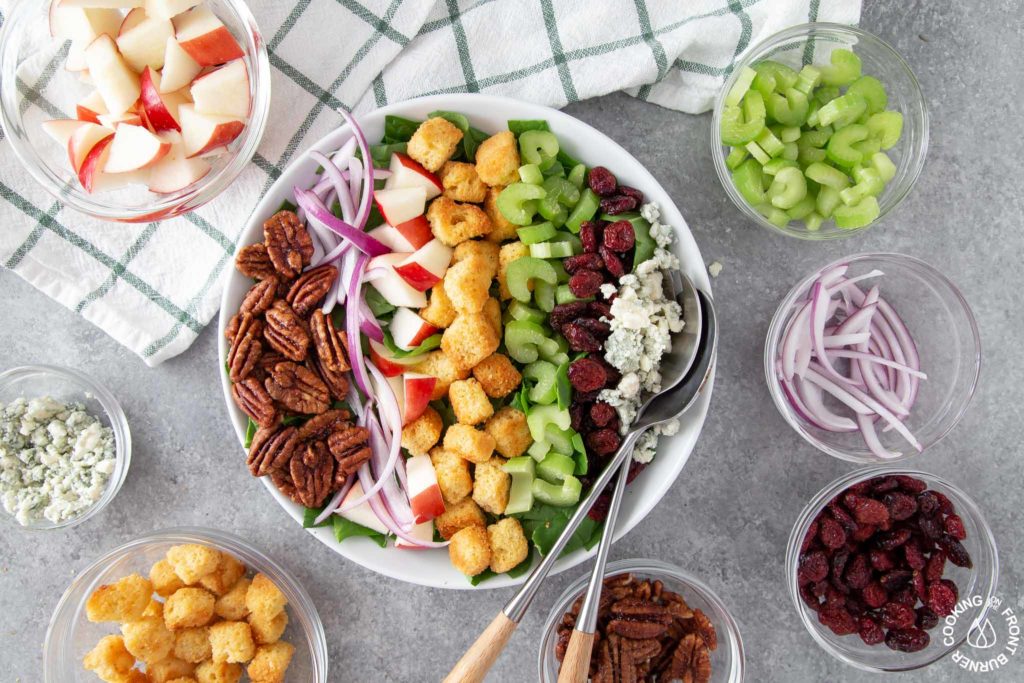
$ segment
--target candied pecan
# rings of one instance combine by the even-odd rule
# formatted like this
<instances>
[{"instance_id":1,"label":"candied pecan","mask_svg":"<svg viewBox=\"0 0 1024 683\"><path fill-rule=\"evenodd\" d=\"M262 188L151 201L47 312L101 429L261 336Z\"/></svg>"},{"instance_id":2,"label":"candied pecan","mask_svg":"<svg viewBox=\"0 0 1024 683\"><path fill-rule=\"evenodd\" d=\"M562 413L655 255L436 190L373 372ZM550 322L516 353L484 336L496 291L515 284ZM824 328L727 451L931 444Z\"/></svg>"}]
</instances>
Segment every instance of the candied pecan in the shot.
<instances>
[{"instance_id":1,"label":"candied pecan","mask_svg":"<svg viewBox=\"0 0 1024 683\"><path fill-rule=\"evenodd\" d=\"M665 673L665 680L679 680L692 681L696 683L707 683L710 679L711 671L710 660L707 649L695 634L688 634L680 641L674 650L670 666Z\"/></svg>"},{"instance_id":2,"label":"candied pecan","mask_svg":"<svg viewBox=\"0 0 1024 683\"><path fill-rule=\"evenodd\" d=\"M338 270L333 265L324 265L304 273L291 285L285 298L299 316L305 317L321 302L333 285L337 277Z\"/></svg>"},{"instance_id":3,"label":"candied pecan","mask_svg":"<svg viewBox=\"0 0 1024 683\"><path fill-rule=\"evenodd\" d=\"M637 621L629 619L613 619L608 623L607 628L608 632L620 635L626 638L639 639L655 638L659 637L666 631L667 625L659 622L643 621Z\"/></svg>"},{"instance_id":4,"label":"candied pecan","mask_svg":"<svg viewBox=\"0 0 1024 683\"><path fill-rule=\"evenodd\" d=\"M262 243L257 243L242 248L236 253L235 268L244 275L256 280L262 280L275 276L276 272L271 261L266 245Z\"/></svg>"},{"instance_id":5,"label":"candied pecan","mask_svg":"<svg viewBox=\"0 0 1024 683\"><path fill-rule=\"evenodd\" d=\"M331 370L325 366L319 358L314 355L310 355L307 359L306 364L307 368L321 379L327 387L331 396L338 400L346 400L349 388L348 380L343 373Z\"/></svg>"},{"instance_id":6,"label":"candied pecan","mask_svg":"<svg viewBox=\"0 0 1024 683\"><path fill-rule=\"evenodd\" d=\"M297 504L302 504L293 481L288 468L283 468L278 470L272 470L270 474L271 480L278 489L287 497Z\"/></svg>"},{"instance_id":7,"label":"candied pecan","mask_svg":"<svg viewBox=\"0 0 1024 683\"><path fill-rule=\"evenodd\" d=\"M273 427L258 429L253 437L248 454L247 464L253 476L261 477L275 470L286 467L299 444L296 428L291 426L280 428Z\"/></svg>"},{"instance_id":8,"label":"candied pecan","mask_svg":"<svg viewBox=\"0 0 1024 683\"><path fill-rule=\"evenodd\" d=\"M311 239L306 229L299 220L297 215L290 211L284 210L278 212L264 223L264 234L267 254L275 270L286 280L294 279L311 260L313 253L313 247Z\"/></svg>"},{"instance_id":9,"label":"candied pecan","mask_svg":"<svg viewBox=\"0 0 1024 683\"><path fill-rule=\"evenodd\" d=\"M604 264L600 256L596 253L584 253L564 259L563 264L566 270L570 274L574 274L578 271L583 270L589 270L598 271L604 268Z\"/></svg>"},{"instance_id":10,"label":"candied pecan","mask_svg":"<svg viewBox=\"0 0 1024 683\"><path fill-rule=\"evenodd\" d=\"M257 366L259 360L264 349L258 338L261 324L248 313L243 313L242 318L227 357L227 361L230 379L234 382L238 382L249 376Z\"/></svg>"},{"instance_id":11,"label":"candied pecan","mask_svg":"<svg viewBox=\"0 0 1024 683\"><path fill-rule=\"evenodd\" d=\"M603 240L603 245L609 249L616 252L625 252L629 250L634 246L635 238L635 232L632 223L626 220L619 220L607 226L604 231Z\"/></svg>"},{"instance_id":12,"label":"candied pecan","mask_svg":"<svg viewBox=\"0 0 1024 683\"><path fill-rule=\"evenodd\" d=\"M253 316L258 316L264 313L272 304L276 297L278 284L278 280L276 276L271 276L258 282L247 292L239 308L239 314L249 314Z\"/></svg>"},{"instance_id":13,"label":"candied pecan","mask_svg":"<svg viewBox=\"0 0 1024 683\"><path fill-rule=\"evenodd\" d=\"M587 183L589 188L596 194L603 197L614 194L618 185L616 178L606 167L600 166L596 166L591 169L587 175Z\"/></svg>"},{"instance_id":14,"label":"candied pecan","mask_svg":"<svg viewBox=\"0 0 1024 683\"><path fill-rule=\"evenodd\" d=\"M332 432L347 428L350 424L349 419L352 415L345 409L332 409L311 418L299 428L298 436L301 441L326 440Z\"/></svg>"},{"instance_id":15,"label":"candied pecan","mask_svg":"<svg viewBox=\"0 0 1024 683\"><path fill-rule=\"evenodd\" d=\"M240 316L235 313L230 319L225 329L224 334L225 338L230 342L232 342L236 336L240 323Z\"/></svg>"},{"instance_id":16,"label":"candied pecan","mask_svg":"<svg viewBox=\"0 0 1024 683\"><path fill-rule=\"evenodd\" d=\"M325 444L321 441L315 441L305 445L305 450L301 451L291 458L289 471L300 503L306 507L313 508L320 506L335 486L334 471L335 463Z\"/></svg>"},{"instance_id":17,"label":"candied pecan","mask_svg":"<svg viewBox=\"0 0 1024 683\"><path fill-rule=\"evenodd\" d=\"M252 376L256 377L262 382L272 372L274 367L279 363L287 360L283 355L276 351L264 348L263 352L257 364L257 368L253 371Z\"/></svg>"},{"instance_id":18,"label":"candied pecan","mask_svg":"<svg viewBox=\"0 0 1024 683\"><path fill-rule=\"evenodd\" d=\"M261 383L253 377L249 377L239 382L233 383L231 388L232 396L236 404L245 413L260 427L270 427L277 423L278 413L272 398Z\"/></svg>"},{"instance_id":19,"label":"candied pecan","mask_svg":"<svg viewBox=\"0 0 1024 683\"><path fill-rule=\"evenodd\" d=\"M310 337L301 320L284 300L278 300L266 311L263 335L270 346L291 360L299 362L305 360L310 342Z\"/></svg>"},{"instance_id":20,"label":"candied pecan","mask_svg":"<svg viewBox=\"0 0 1024 683\"><path fill-rule=\"evenodd\" d=\"M292 362L283 362L275 366L271 374L265 381L266 390L273 398L286 408L300 414L321 414L329 408L329 392L321 379L305 367Z\"/></svg>"},{"instance_id":21,"label":"candied pecan","mask_svg":"<svg viewBox=\"0 0 1024 683\"><path fill-rule=\"evenodd\" d=\"M369 432L366 428L353 426L333 432L328 439L328 446L337 463L338 472L336 477L343 481L356 471L360 466L370 458L371 451L368 445Z\"/></svg>"},{"instance_id":22,"label":"candied pecan","mask_svg":"<svg viewBox=\"0 0 1024 683\"><path fill-rule=\"evenodd\" d=\"M336 373L342 373L351 369L347 359L348 349L347 336L345 332L336 330L330 317L318 310L313 313L310 319L310 332L317 355L323 365Z\"/></svg>"}]
</instances>

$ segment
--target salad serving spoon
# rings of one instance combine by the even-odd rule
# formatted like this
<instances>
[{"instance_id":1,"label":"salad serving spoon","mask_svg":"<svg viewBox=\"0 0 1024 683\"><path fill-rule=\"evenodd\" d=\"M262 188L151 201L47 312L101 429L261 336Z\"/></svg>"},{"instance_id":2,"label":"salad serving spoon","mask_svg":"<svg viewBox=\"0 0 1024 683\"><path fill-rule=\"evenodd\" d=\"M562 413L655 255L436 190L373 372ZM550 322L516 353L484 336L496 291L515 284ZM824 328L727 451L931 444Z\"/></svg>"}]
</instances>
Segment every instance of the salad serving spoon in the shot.
<instances>
[{"instance_id":1,"label":"salad serving spoon","mask_svg":"<svg viewBox=\"0 0 1024 683\"><path fill-rule=\"evenodd\" d=\"M701 321L700 336L692 362L688 363L683 356L683 344L669 354L662 366L665 378L663 390L647 399L638 412L638 417L625 435L621 445L592 486L588 494L580 503L556 542L519 590L464 654L444 679L445 683L476 683L482 681L527 610L537 591L568 542L612 478L631 454L638 439L648 429L681 416L693 404L710 374L717 349L717 324L712 303L708 296L694 289L696 305L692 303L684 309L684 315L694 311ZM672 273L669 278L672 289L678 301L684 296L686 289L681 273Z\"/></svg>"}]
</instances>

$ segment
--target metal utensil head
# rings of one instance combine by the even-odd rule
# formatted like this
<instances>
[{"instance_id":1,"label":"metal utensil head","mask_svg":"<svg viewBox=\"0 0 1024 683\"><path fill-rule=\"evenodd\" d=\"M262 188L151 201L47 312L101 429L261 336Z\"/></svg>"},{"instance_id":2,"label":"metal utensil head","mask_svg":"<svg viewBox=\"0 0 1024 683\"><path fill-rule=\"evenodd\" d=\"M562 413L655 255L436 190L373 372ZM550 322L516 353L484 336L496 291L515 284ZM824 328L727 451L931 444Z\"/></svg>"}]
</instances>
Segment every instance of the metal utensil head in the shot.
<instances>
[{"instance_id":1,"label":"metal utensil head","mask_svg":"<svg viewBox=\"0 0 1024 683\"><path fill-rule=\"evenodd\" d=\"M683 379L693 364L697 354L699 342L702 334L703 320L702 307L698 298L698 291L688 276L678 270L665 271L665 292L681 306L684 326L680 333L673 336L670 349L660 360L660 371L662 378L662 391L670 389Z\"/></svg>"}]
</instances>

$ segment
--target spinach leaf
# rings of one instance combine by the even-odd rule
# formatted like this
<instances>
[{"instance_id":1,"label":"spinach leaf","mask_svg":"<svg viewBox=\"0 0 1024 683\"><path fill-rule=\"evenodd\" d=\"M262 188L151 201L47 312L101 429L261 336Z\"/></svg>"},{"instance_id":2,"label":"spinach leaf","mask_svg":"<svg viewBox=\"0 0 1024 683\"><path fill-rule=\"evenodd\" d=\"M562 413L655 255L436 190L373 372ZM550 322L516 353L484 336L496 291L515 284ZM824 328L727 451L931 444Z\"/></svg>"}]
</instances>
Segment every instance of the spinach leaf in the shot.
<instances>
[{"instance_id":1,"label":"spinach leaf","mask_svg":"<svg viewBox=\"0 0 1024 683\"><path fill-rule=\"evenodd\" d=\"M475 157L477 149L481 143L490 137L487 133L473 127L470 127L463 137L463 148L467 162L475 163Z\"/></svg>"},{"instance_id":2,"label":"spinach leaf","mask_svg":"<svg viewBox=\"0 0 1024 683\"><path fill-rule=\"evenodd\" d=\"M290 415L282 418L282 425L286 426L290 426L299 425L303 424L310 419L311 415Z\"/></svg>"},{"instance_id":3,"label":"spinach leaf","mask_svg":"<svg viewBox=\"0 0 1024 683\"><path fill-rule=\"evenodd\" d=\"M396 307L391 304L380 294L378 290L370 284L364 291L364 296L367 304L374 316L378 318L394 311Z\"/></svg>"},{"instance_id":4,"label":"spinach leaf","mask_svg":"<svg viewBox=\"0 0 1024 683\"><path fill-rule=\"evenodd\" d=\"M396 152L405 153L407 146L404 141L399 143L390 143L371 145L370 151L374 167L380 169L387 169L390 164L391 155Z\"/></svg>"},{"instance_id":5,"label":"spinach leaf","mask_svg":"<svg viewBox=\"0 0 1024 683\"><path fill-rule=\"evenodd\" d=\"M387 536L380 532L358 524L338 515L333 515L333 529L335 537L339 543L350 537L366 537L383 548L387 545Z\"/></svg>"},{"instance_id":6,"label":"spinach leaf","mask_svg":"<svg viewBox=\"0 0 1024 683\"><path fill-rule=\"evenodd\" d=\"M303 523L303 528L317 528L327 526L332 523L330 518L324 520L317 524L316 525L315 520L323 511L325 506L318 508L304 508Z\"/></svg>"},{"instance_id":7,"label":"spinach leaf","mask_svg":"<svg viewBox=\"0 0 1024 683\"><path fill-rule=\"evenodd\" d=\"M285 210L294 212L298 209L297 205L286 199L282 203L278 210L279 211L285 211Z\"/></svg>"},{"instance_id":8,"label":"spinach leaf","mask_svg":"<svg viewBox=\"0 0 1024 683\"><path fill-rule=\"evenodd\" d=\"M423 340L420 345L411 350L406 351L398 347L395 344L389 330L384 329L384 346L397 358L407 358L419 356L439 347L441 342L442 334L438 333Z\"/></svg>"},{"instance_id":9,"label":"spinach leaf","mask_svg":"<svg viewBox=\"0 0 1024 683\"><path fill-rule=\"evenodd\" d=\"M532 540L534 545L541 554L546 555L551 549L566 526L576 507L557 507L538 503L529 511L519 516L525 533ZM599 537L601 524L587 516L567 544L562 554L563 556L582 547L592 547L595 534Z\"/></svg>"},{"instance_id":10,"label":"spinach leaf","mask_svg":"<svg viewBox=\"0 0 1024 683\"><path fill-rule=\"evenodd\" d=\"M433 401L429 404L438 412L442 419L446 429L452 425L457 423L457 419L449 402L444 400L440 400L436 401Z\"/></svg>"},{"instance_id":11,"label":"spinach leaf","mask_svg":"<svg viewBox=\"0 0 1024 683\"><path fill-rule=\"evenodd\" d=\"M439 117L443 118L457 127L464 134L468 132L470 126L468 118L464 115L458 112L438 110L428 114L427 119Z\"/></svg>"},{"instance_id":12,"label":"spinach leaf","mask_svg":"<svg viewBox=\"0 0 1024 683\"><path fill-rule=\"evenodd\" d=\"M402 143L408 142L419 126L421 122L393 115L387 115L385 119L384 134L382 142L387 144Z\"/></svg>"},{"instance_id":13,"label":"spinach leaf","mask_svg":"<svg viewBox=\"0 0 1024 683\"><path fill-rule=\"evenodd\" d=\"M249 417L244 442L244 446L247 450L251 445L252 440L258 428L258 424L257 426Z\"/></svg>"},{"instance_id":14,"label":"spinach leaf","mask_svg":"<svg viewBox=\"0 0 1024 683\"><path fill-rule=\"evenodd\" d=\"M547 131L551 130L546 120L508 120L508 129L517 137L526 131L532 130Z\"/></svg>"}]
</instances>

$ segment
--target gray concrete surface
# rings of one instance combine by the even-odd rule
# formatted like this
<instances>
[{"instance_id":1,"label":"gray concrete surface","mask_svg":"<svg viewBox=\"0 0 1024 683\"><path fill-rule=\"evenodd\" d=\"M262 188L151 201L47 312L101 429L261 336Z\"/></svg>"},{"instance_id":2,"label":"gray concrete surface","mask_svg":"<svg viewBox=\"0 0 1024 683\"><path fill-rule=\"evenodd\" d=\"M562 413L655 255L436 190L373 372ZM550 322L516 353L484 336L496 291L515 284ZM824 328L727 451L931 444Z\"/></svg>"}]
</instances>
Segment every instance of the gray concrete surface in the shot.
<instances>
[{"instance_id":1,"label":"gray concrete surface","mask_svg":"<svg viewBox=\"0 0 1024 683\"><path fill-rule=\"evenodd\" d=\"M909 199L880 226L861 237L828 245L811 245L775 236L745 222L718 185L707 150L709 116L691 117L616 95L571 106L568 111L620 141L644 162L677 200L708 262L719 259L726 267L714 284L723 333L717 386L705 431L680 480L650 516L612 550L612 558L649 556L675 563L700 576L724 597L743 630L750 681L858 681L870 678L821 652L801 626L782 585L784 547L794 519L810 495L850 467L811 449L778 417L762 381L761 352L764 334L776 304L795 280L819 265L853 251L890 250L921 256L953 276L975 309L984 339L984 371L976 401L955 432L917 464L959 482L983 507L1000 545L1002 599L1023 614L1021 516L1022 376L1019 264L1024 247L1020 129L1024 128L1019 52L1024 36L1017 2L917 2L867 2L862 25L894 44L913 66L928 96L932 117L931 147L923 176ZM100 517L69 533L30 535L0 526L0 680L41 681L41 648L49 616L62 590L97 554L153 529L174 525L209 525L231 530L251 540L291 568L318 602L330 645L332 681L437 681L508 596L508 592L453 593L424 589L382 578L344 561L304 534L246 473L222 403L212 328L205 331L190 351L151 370L101 332L6 271L0 274L0 367L44 361L81 367L111 387L122 401L132 425L136 450L130 475L114 505ZM551 601L582 568L550 580L489 679L508 683L534 680L541 623ZM909 682L949 683L974 679L1006 682L1024 680L1024 653L993 674L965 674L948 660L898 679Z\"/></svg>"}]
</instances>

